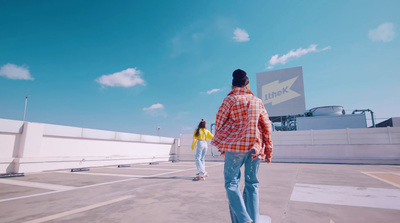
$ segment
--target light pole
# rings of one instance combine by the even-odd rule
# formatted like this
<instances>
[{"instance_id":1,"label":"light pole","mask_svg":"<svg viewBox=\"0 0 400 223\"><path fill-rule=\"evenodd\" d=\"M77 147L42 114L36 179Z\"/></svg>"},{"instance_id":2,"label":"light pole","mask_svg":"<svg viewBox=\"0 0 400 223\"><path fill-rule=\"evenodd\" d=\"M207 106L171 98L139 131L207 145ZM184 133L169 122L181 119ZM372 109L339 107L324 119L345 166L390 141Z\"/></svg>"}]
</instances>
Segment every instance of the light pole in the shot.
<instances>
[{"instance_id":1,"label":"light pole","mask_svg":"<svg viewBox=\"0 0 400 223\"><path fill-rule=\"evenodd\" d=\"M160 136L159 132L161 128L159 125L157 128L158 132L158 136Z\"/></svg>"},{"instance_id":2,"label":"light pole","mask_svg":"<svg viewBox=\"0 0 400 223\"><path fill-rule=\"evenodd\" d=\"M25 104L23 118L23 123L25 120L27 106L28 94L26 95Z\"/></svg>"}]
</instances>

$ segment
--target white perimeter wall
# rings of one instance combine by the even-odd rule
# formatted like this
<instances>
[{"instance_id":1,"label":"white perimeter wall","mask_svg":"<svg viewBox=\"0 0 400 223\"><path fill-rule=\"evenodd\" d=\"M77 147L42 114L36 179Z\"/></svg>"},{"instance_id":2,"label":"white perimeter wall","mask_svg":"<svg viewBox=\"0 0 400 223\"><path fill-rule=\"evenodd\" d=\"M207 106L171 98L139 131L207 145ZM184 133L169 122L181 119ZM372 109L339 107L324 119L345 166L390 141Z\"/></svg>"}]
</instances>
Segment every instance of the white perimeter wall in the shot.
<instances>
[{"instance_id":1,"label":"white perimeter wall","mask_svg":"<svg viewBox=\"0 0 400 223\"><path fill-rule=\"evenodd\" d=\"M177 150L177 139L171 138L116 132L81 128L37 123L0 119L0 173L8 173L17 172L21 173L73 168L79 168L99 166L164 161L172 160Z\"/></svg>"},{"instance_id":2,"label":"white perimeter wall","mask_svg":"<svg viewBox=\"0 0 400 223\"><path fill-rule=\"evenodd\" d=\"M139 163L175 160L194 161L195 151L191 151L192 135L181 135L180 139L98 130L64 126L0 119L0 173L23 172L34 172L50 170ZM400 164L400 127L350 129L273 132L272 137L274 144L274 154L273 162L300 162L323 163L344 163L355 164L359 163L374 164ZM207 161L223 161L216 149L209 146L206 158ZM213 149L214 155L210 154Z\"/></svg>"},{"instance_id":3,"label":"white perimeter wall","mask_svg":"<svg viewBox=\"0 0 400 223\"><path fill-rule=\"evenodd\" d=\"M322 163L336 163L359 164L400 164L400 127L389 127L385 128L342 129L330 130L287 131L273 131L272 138L274 145L273 162L299 162ZM177 156L178 160L194 160L195 150L191 151L192 135L180 135L180 145ZM214 161L223 160L222 156L216 155L212 156L211 149L216 153L216 148L209 146L206 156L206 161Z\"/></svg>"}]
</instances>

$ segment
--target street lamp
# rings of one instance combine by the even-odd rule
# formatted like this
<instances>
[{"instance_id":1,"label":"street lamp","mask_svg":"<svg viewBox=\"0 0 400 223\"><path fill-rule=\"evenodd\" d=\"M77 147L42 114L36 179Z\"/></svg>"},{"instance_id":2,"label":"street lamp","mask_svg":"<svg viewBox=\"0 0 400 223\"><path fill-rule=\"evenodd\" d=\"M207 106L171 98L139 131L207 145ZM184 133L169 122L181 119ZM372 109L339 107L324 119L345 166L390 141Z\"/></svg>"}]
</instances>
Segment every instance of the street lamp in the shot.
<instances>
[{"instance_id":1,"label":"street lamp","mask_svg":"<svg viewBox=\"0 0 400 223\"><path fill-rule=\"evenodd\" d=\"M28 94L26 95L25 104L23 118L23 123L25 120L26 112L27 108Z\"/></svg>"},{"instance_id":2,"label":"street lamp","mask_svg":"<svg viewBox=\"0 0 400 223\"><path fill-rule=\"evenodd\" d=\"M158 136L160 136L159 132L161 128L160 126L157 126L158 134Z\"/></svg>"}]
</instances>

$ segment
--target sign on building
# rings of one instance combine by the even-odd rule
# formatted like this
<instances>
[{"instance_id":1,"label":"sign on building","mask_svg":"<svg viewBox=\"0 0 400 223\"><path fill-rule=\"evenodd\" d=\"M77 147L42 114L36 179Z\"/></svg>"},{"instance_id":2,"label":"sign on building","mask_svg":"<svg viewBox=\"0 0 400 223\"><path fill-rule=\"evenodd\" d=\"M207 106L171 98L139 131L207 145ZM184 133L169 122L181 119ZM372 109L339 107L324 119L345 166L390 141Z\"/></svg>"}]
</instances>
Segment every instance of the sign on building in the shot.
<instances>
[{"instance_id":1,"label":"sign on building","mask_svg":"<svg viewBox=\"0 0 400 223\"><path fill-rule=\"evenodd\" d=\"M303 78L302 67L295 67L284 69L257 73L257 96L261 98L268 112L270 117L293 115L300 114L304 114L305 110L305 100Z\"/></svg>"}]
</instances>

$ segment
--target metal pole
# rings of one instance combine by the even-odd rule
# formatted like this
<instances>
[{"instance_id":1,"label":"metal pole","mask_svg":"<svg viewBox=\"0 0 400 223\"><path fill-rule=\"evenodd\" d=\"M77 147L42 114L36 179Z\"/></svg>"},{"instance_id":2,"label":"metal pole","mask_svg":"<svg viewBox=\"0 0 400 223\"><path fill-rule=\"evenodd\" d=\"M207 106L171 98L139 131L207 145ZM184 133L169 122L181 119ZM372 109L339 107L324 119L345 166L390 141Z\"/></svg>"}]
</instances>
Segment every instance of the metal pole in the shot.
<instances>
[{"instance_id":1,"label":"metal pole","mask_svg":"<svg viewBox=\"0 0 400 223\"><path fill-rule=\"evenodd\" d=\"M215 129L214 129L215 127L215 123L212 123L210 126L210 128L211 132L215 134Z\"/></svg>"},{"instance_id":2,"label":"metal pole","mask_svg":"<svg viewBox=\"0 0 400 223\"><path fill-rule=\"evenodd\" d=\"M375 124L373 111L370 110L372 122L373 129L374 128L376 127Z\"/></svg>"},{"instance_id":3,"label":"metal pole","mask_svg":"<svg viewBox=\"0 0 400 223\"><path fill-rule=\"evenodd\" d=\"M158 131L158 136L160 136L159 132L161 128L160 126L157 127Z\"/></svg>"},{"instance_id":4,"label":"metal pole","mask_svg":"<svg viewBox=\"0 0 400 223\"><path fill-rule=\"evenodd\" d=\"M28 95L26 95L25 104L23 117L23 121L25 121L26 112L27 106Z\"/></svg>"}]
</instances>

